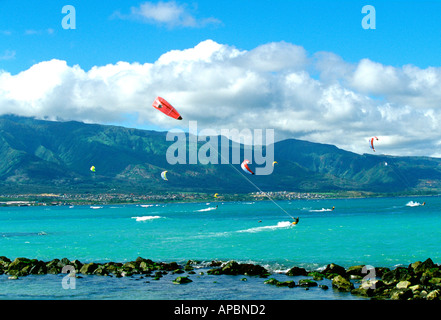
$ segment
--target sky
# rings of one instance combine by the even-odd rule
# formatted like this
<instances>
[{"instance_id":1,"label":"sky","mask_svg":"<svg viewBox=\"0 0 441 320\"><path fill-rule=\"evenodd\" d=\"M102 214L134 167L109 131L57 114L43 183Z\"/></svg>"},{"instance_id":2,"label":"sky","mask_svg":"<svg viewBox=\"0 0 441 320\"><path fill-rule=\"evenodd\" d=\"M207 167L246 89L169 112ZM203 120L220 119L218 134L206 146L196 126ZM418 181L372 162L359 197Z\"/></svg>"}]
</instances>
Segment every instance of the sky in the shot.
<instances>
[{"instance_id":1,"label":"sky","mask_svg":"<svg viewBox=\"0 0 441 320\"><path fill-rule=\"evenodd\" d=\"M196 1L49 0L43 1L0 0L0 114L14 114L52 120L71 120L165 131L175 128L188 129L189 121L197 121L198 129L210 128L219 131L223 129L274 129L276 140L292 138L336 145L340 148L362 154L374 152L368 147L368 139L376 135L376 154L441 156L441 27L439 23L441 1L394 0L374 1L343 0L311 1L282 0ZM163 96L180 112L184 120L178 121L167 117L150 106L156 96Z\"/></svg>"}]
</instances>

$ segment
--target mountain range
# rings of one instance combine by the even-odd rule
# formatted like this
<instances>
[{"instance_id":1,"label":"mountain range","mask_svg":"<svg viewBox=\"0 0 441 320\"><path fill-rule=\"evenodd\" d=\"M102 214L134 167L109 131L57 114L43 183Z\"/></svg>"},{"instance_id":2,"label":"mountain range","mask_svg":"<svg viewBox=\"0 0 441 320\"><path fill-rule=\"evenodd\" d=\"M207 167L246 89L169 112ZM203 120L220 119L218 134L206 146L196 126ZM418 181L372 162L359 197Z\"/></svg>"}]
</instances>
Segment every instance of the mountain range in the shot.
<instances>
[{"instance_id":1,"label":"mountain range","mask_svg":"<svg viewBox=\"0 0 441 320\"><path fill-rule=\"evenodd\" d=\"M291 139L274 143L274 171L269 175L245 175L238 164L168 164L165 154L174 141L167 141L165 132L135 129L109 125L89 124L73 121L48 121L10 115L0 116L0 194L17 194L51 192L64 193L113 193L158 194L166 192L204 192L243 193L261 191L327 192L356 191L379 193L438 193L441 189L441 159L426 157L401 157L373 154L358 154L340 149L335 146ZM242 153L247 146L230 142L230 156L235 148L240 148ZM166 169L168 181L164 181L159 174ZM96 169L95 173L90 170L92 164Z\"/></svg>"}]
</instances>

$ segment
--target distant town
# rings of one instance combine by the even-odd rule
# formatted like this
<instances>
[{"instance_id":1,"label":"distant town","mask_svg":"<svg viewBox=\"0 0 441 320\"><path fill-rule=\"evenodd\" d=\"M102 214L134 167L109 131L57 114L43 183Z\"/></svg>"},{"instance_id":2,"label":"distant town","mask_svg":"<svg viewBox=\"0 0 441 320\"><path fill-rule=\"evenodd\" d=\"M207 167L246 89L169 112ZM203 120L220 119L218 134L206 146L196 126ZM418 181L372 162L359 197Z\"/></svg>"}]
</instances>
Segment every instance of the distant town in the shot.
<instances>
[{"instance_id":1,"label":"distant town","mask_svg":"<svg viewBox=\"0 0 441 320\"><path fill-rule=\"evenodd\" d=\"M178 193L156 194L141 195L131 194L65 194L46 193L36 194L24 194L0 195L0 206L55 206L64 205L68 206L75 205L95 205L118 204L139 204L181 202L198 202L209 201L213 202L230 201L259 201L272 199L277 200L314 199L320 199L342 197L358 197L369 196L369 194L360 192L330 193L303 193L295 192L280 191L276 192L256 192L244 194L226 194L204 193Z\"/></svg>"}]
</instances>

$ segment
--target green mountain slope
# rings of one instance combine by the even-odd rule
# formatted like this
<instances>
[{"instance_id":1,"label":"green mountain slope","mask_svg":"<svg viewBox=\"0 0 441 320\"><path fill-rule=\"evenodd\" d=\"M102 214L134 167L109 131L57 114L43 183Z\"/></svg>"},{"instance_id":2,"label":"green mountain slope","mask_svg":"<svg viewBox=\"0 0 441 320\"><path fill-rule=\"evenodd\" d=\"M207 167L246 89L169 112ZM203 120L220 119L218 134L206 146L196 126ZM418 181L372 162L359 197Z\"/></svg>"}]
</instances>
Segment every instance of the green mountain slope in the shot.
<instances>
[{"instance_id":1,"label":"green mountain slope","mask_svg":"<svg viewBox=\"0 0 441 320\"><path fill-rule=\"evenodd\" d=\"M100 193L104 192L136 194L170 192L215 192L232 193L255 192L259 189L267 191L330 192L346 190L368 191L389 193L398 192L438 192L441 188L441 159L422 157L393 157L381 155L360 155L339 149L335 146L290 139L275 143L274 148L276 164L274 172L269 176L243 175L239 164L182 164L170 165L166 159L167 148L174 142L166 141L166 133L113 126L67 122L45 121L13 116L1 116L0 122L0 194L53 192L76 193ZM159 175L164 170L168 170L168 181L163 181ZM95 173L90 171L91 164L97 168Z\"/></svg>"}]
</instances>

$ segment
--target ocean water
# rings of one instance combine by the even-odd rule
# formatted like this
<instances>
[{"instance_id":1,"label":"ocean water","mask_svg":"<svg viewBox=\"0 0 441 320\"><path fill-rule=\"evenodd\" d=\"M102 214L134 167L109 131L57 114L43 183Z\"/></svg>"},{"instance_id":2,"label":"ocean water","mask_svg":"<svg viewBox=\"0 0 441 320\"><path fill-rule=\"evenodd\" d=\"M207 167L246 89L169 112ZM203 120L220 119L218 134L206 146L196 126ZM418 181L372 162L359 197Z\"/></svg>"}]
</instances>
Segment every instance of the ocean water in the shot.
<instances>
[{"instance_id":1,"label":"ocean water","mask_svg":"<svg viewBox=\"0 0 441 320\"><path fill-rule=\"evenodd\" d=\"M178 276L169 274L157 281L147 277L117 278L94 276L84 276L76 281L76 290L64 290L61 285L64 275L26 276L14 281L8 280L6 275L0 276L0 299L237 299L355 299L356 297L331 290L274 287L262 284L265 279L240 276L211 276L206 274L207 266L203 263L215 260L257 263L269 269L277 280L297 280L281 273L296 265L310 270L322 268L331 262L347 267L360 264L391 268L430 258L436 263L441 263L441 197L398 197L393 198L342 199L278 201L276 206L272 201L250 202L227 202L131 205L24 207L0 207L0 254L11 259L18 257L34 258L46 261L56 258L78 259L82 262L133 261L139 256L157 261L185 263L189 259L201 261L195 275L189 275L193 282L186 285L173 285L172 280ZM301 218L296 226L291 225L291 216ZM328 279L320 283L332 287Z\"/></svg>"}]
</instances>

